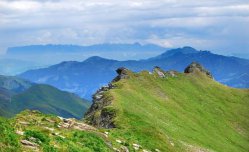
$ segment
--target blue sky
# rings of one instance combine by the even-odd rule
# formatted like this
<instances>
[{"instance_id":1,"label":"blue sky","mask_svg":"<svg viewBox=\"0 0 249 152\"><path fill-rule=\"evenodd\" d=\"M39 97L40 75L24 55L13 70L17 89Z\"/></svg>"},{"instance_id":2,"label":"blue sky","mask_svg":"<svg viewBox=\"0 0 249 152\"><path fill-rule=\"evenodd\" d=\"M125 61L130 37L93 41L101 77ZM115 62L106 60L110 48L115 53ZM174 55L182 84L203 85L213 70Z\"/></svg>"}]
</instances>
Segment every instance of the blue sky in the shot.
<instances>
[{"instance_id":1,"label":"blue sky","mask_svg":"<svg viewBox=\"0 0 249 152\"><path fill-rule=\"evenodd\" d=\"M34 44L46 44L50 43L57 44L72 44L85 45L101 43L131 43L138 42L143 44L148 43L152 43L171 48L186 46L192 46L198 49L206 50L210 50L216 53L229 55L234 54L249 54L249 0L145 0L0 0L0 54L4 53L7 47Z\"/></svg>"}]
</instances>

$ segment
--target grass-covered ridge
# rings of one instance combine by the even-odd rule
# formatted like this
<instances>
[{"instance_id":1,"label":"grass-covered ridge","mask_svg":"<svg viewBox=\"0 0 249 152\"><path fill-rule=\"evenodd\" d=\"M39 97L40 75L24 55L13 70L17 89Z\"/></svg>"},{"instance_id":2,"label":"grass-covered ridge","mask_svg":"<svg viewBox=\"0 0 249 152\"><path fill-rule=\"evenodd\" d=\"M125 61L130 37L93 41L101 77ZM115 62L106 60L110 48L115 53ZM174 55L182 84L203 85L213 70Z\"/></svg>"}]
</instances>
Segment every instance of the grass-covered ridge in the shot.
<instances>
[{"instance_id":1,"label":"grass-covered ridge","mask_svg":"<svg viewBox=\"0 0 249 152\"><path fill-rule=\"evenodd\" d=\"M136 143L140 145L145 149L152 151L160 150L161 151L208 151L231 152L237 151L246 152L249 150L249 110L249 90L241 90L228 87L218 83L202 73L197 71L192 73L185 74L181 73L164 73L170 76L163 77L159 76L157 72L151 73L145 71L137 74L127 71L129 77L113 83L116 87L103 93L103 98L108 98L110 104L100 109L96 108L91 116L87 115L87 120L98 126L99 121L106 121L103 118L106 113L115 111L115 116L112 120L116 127L115 129L111 129L110 134L115 138L120 138L123 142L132 143Z\"/></svg>"}]
</instances>

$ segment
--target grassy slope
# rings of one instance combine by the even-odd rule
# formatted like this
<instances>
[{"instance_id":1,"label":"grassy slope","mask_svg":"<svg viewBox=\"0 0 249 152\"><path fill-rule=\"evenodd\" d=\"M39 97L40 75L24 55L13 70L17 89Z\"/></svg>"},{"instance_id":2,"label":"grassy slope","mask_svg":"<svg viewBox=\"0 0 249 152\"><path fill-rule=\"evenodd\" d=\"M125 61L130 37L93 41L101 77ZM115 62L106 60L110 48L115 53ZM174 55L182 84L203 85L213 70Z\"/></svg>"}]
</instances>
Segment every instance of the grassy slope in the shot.
<instances>
[{"instance_id":1,"label":"grassy slope","mask_svg":"<svg viewBox=\"0 0 249 152\"><path fill-rule=\"evenodd\" d=\"M48 85L34 85L27 90L20 94L14 96L11 101L10 108L9 108L13 114L15 114L26 109L33 109L40 110L41 112L53 114L58 115L65 117L69 117L82 118L83 114L87 109L89 106L87 101L84 101L78 97L73 94L67 92L61 91L55 88Z\"/></svg>"},{"instance_id":2,"label":"grassy slope","mask_svg":"<svg viewBox=\"0 0 249 152\"><path fill-rule=\"evenodd\" d=\"M150 75L147 71L140 74L131 74L129 79L125 79L117 82L118 88L110 90L108 94L114 97L112 104L108 108L113 108L118 111L115 121L118 128L111 131L111 134L116 138L118 137L131 143L138 143L150 150L160 149L162 151L196 151L200 150L207 151L232 152L236 151L245 152L249 151L249 121L248 117L249 113L249 91L230 88L220 84L212 80L201 74L179 74L178 77L164 78L160 78L154 74Z\"/></svg>"},{"instance_id":3,"label":"grassy slope","mask_svg":"<svg viewBox=\"0 0 249 152\"><path fill-rule=\"evenodd\" d=\"M103 139L103 133L98 132L98 130L94 131L85 131L75 129L57 128L58 124L62 122L58 117L51 115L46 115L41 113L37 111L32 111L26 110L17 115L12 119L6 120L8 119L0 118L0 152L11 152L22 151L29 152L33 151L46 152L107 152L112 151L106 143L105 139ZM33 150L21 144L20 140L28 140L39 145ZM23 135L16 134L15 131L23 131ZM35 138L33 142L30 137Z\"/></svg>"},{"instance_id":4,"label":"grassy slope","mask_svg":"<svg viewBox=\"0 0 249 152\"><path fill-rule=\"evenodd\" d=\"M10 121L0 117L0 152L12 152L20 150L20 145L18 136L16 135L14 129L11 125Z\"/></svg>"}]
</instances>

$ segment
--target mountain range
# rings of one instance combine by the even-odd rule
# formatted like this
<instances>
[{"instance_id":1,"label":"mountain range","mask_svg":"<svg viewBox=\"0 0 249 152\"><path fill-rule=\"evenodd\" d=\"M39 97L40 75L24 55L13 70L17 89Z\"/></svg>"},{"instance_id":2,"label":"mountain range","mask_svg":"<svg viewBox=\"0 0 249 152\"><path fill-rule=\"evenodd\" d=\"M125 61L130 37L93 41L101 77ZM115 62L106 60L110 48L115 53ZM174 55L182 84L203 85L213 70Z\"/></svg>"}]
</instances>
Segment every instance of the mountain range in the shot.
<instances>
[{"instance_id":1,"label":"mountain range","mask_svg":"<svg viewBox=\"0 0 249 152\"><path fill-rule=\"evenodd\" d=\"M206 69L198 63L194 62L184 69L184 73L176 72L175 70L165 71L158 67L156 67L151 71L142 70L141 72L134 72L124 67L116 69L117 75L107 86L101 87L93 96L93 103L86 113L83 120L68 119L49 115L42 114L42 112L26 110L17 115L12 119L8 120L0 118L0 138L0 148L9 151L37 151L52 152L57 151L98 152L111 152L115 151L126 152L130 151L153 152L211 152L215 151L224 152L248 152L249 146L249 121L248 117L249 99L249 89L241 89L231 88L215 81L212 74Z\"/></svg>"},{"instance_id":2,"label":"mountain range","mask_svg":"<svg viewBox=\"0 0 249 152\"><path fill-rule=\"evenodd\" d=\"M144 58L151 57L164 51L166 48L151 44L147 44L143 45L139 43L129 44L110 44L107 43L103 44L99 44L86 46L74 45L57 45L53 44L41 45L33 45L27 46L11 47L6 50L5 58L20 59L25 59L26 61L39 63L41 65L49 65L59 63L59 62L71 60L76 61L81 61L89 57L98 55L103 57L110 58L114 58L119 60ZM52 60L46 60L48 59L54 59Z\"/></svg>"},{"instance_id":3,"label":"mountain range","mask_svg":"<svg viewBox=\"0 0 249 152\"><path fill-rule=\"evenodd\" d=\"M56 88L48 85L31 83L31 82L12 76L2 76L1 74L0 79L0 116L8 117L12 117L16 114L26 109L36 110L40 110L42 112L49 114L53 114L61 116L66 117L82 118L83 115L89 106L89 102L86 101L71 93L59 90Z\"/></svg>"},{"instance_id":4,"label":"mountain range","mask_svg":"<svg viewBox=\"0 0 249 152\"><path fill-rule=\"evenodd\" d=\"M181 48L169 50L165 52L160 55L150 58L141 60L134 60L120 61L109 59L104 58L96 56L91 57L82 62L72 61L64 62L45 68L33 70L30 70L19 75L18 76L37 83L42 83L49 84L58 88L64 90L75 93L79 95L84 98L91 99L91 96L100 86L105 85L115 76L115 70L119 67L126 67L136 72L143 70L152 70L154 66L159 66L164 70L168 70L173 69L181 72L189 64L194 61L198 62L205 66L213 75L215 80L224 84L232 87L243 88L249 88L249 60L239 58L220 55L214 54L208 51L199 51L191 47L185 47Z\"/></svg>"},{"instance_id":5,"label":"mountain range","mask_svg":"<svg viewBox=\"0 0 249 152\"><path fill-rule=\"evenodd\" d=\"M163 52L166 48L151 44L147 44L143 45L139 43L129 44L111 44L106 43L100 44L86 46L74 45L53 44L41 45L31 45L25 46L9 47L6 51L6 53L0 56L0 75L16 75L31 69L43 68L52 65L57 64L64 61L82 61L92 56L96 56L96 55L108 58L114 58L119 60L134 59L139 59L146 58L154 56Z\"/></svg>"}]
</instances>

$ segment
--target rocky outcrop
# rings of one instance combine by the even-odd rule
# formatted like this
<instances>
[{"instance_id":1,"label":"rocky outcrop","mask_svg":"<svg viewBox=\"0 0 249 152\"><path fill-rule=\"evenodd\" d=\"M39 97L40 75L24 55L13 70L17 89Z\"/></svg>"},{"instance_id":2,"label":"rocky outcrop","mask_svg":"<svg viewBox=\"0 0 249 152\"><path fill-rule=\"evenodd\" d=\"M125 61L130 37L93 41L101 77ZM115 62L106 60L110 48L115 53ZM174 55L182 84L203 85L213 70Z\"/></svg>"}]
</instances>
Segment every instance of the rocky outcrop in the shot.
<instances>
[{"instance_id":1,"label":"rocky outcrop","mask_svg":"<svg viewBox=\"0 0 249 152\"><path fill-rule=\"evenodd\" d=\"M130 72L127 68L121 67L116 70L116 71L118 75L118 76L114 78L112 82L116 82L122 79L124 79L129 78L129 74Z\"/></svg>"},{"instance_id":2,"label":"rocky outcrop","mask_svg":"<svg viewBox=\"0 0 249 152\"><path fill-rule=\"evenodd\" d=\"M167 77L178 77L176 76L180 73L176 71L170 70L171 71L166 71L165 74Z\"/></svg>"},{"instance_id":3,"label":"rocky outcrop","mask_svg":"<svg viewBox=\"0 0 249 152\"><path fill-rule=\"evenodd\" d=\"M208 76L208 77L213 79L213 77L211 73L207 70L200 64L196 62L192 62L184 71L184 73L193 73L198 71L199 72L203 73Z\"/></svg>"},{"instance_id":4,"label":"rocky outcrop","mask_svg":"<svg viewBox=\"0 0 249 152\"><path fill-rule=\"evenodd\" d=\"M37 146L37 144L35 143L33 143L27 140L21 140L21 142L23 145L32 146Z\"/></svg>"},{"instance_id":5,"label":"rocky outcrop","mask_svg":"<svg viewBox=\"0 0 249 152\"><path fill-rule=\"evenodd\" d=\"M73 118L68 118L58 117L61 121L58 125L57 127L60 128L70 129L74 129L84 131L89 130L87 131L92 131L96 130L95 128L91 126L84 123L80 122ZM45 128L47 129L51 131L51 129L49 128Z\"/></svg>"},{"instance_id":6,"label":"rocky outcrop","mask_svg":"<svg viewBox=\"0 0 249 152\"><path fill-rule=\"evenodd\" d=\"M156 66L155 66L153 70L153 72L157 74L159 77L164 78L165 76L164 72L160 67Z\"/></svg>"},{"instance_id":7,"label":"rocky outcrop","mask_svg":"<svg viewBox=\"0 0 249 152\"><path fill-rule=\"evenodd\" d=\"M25 147L29 149L33 149L34 151L38 151L38 147L39 145L33 142L26 140L21 140L21 144Z\"/></svg>"},{"instance_id":8,"label":"rocky outcrop","mask_svg":"<svg viewBox=\"0 0 249 152\"><path fill-rule=\"evenodd\" d=\"M154 73L160 77L161 78L176 77L177 77L178 73L179 72L171 70L169 71L165 71L160 68L161 67L155 66L153 70L153 74Z\"/></svg>"},{"instance_id":9,"label":"rocky outcrop","mask_svg":"<svg viewBox=\"0 0 249 152\"><path fill-rule=\"evenodd\" d=\"M116 115L116 110L111 107L111 102L113 98L108 93L109 89L113 89L117 86L114 85L115 82L122 80L120 79L125 79L129 78L129 70L123 67L116 69L118 76L113 79L111 83L110 83L106 86L101 87L93 96L93 103L92 105L85 115L85 119L87 122L88 123L94 126L102 128L115 128L114 119Z\"/></svg>"},{"instance_id":10,"label":"rocky outcrop","mask_svg":"<svg viewBox=\"0 0 249 152\"><path fill-rule=\"evenodd\" d=\"M85 117L88 123L97 127L108 128L114 128L115 126L113 120L115 113L111 112L110 113L107 109L107 106L111 104L111 102L112 98L106 94L110 89L114 88L115 87L111 84L107 85L109 86L105 86L99 89L93 96L93 103L92 105L86 114Z\"/></svg>"}]
</instances>

